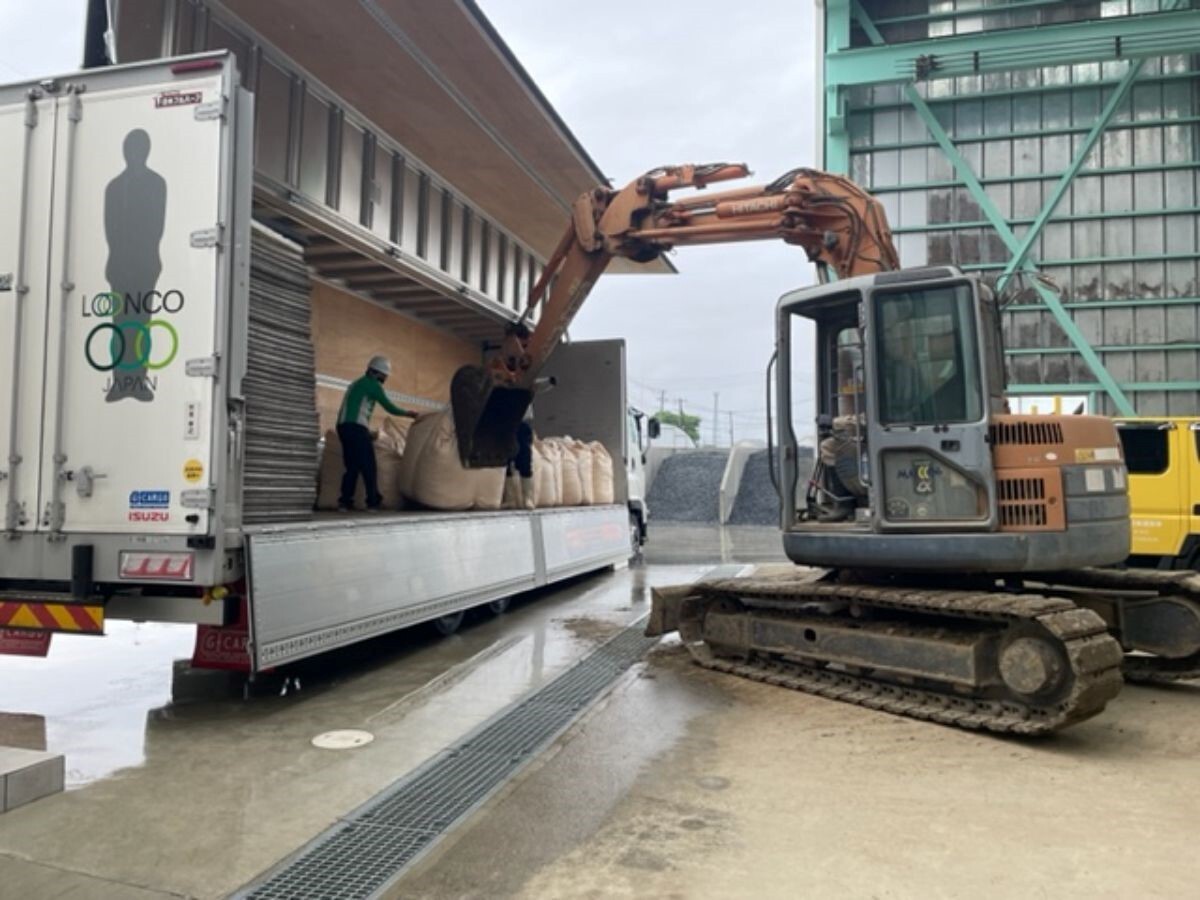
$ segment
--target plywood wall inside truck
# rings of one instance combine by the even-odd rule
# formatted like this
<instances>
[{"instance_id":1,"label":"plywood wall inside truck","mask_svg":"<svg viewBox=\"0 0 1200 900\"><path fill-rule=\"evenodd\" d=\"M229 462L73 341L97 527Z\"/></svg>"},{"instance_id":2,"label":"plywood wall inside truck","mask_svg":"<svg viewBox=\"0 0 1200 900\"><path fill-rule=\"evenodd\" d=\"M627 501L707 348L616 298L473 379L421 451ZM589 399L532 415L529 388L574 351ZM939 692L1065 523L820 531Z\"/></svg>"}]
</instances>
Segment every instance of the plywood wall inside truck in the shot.
<instances>
[{"instance_id":1,"label":"plywood wall inside truck","mask_svg":"<svg viewBox=\"0 0 1200 900\"><path fill-rule=\"evenodd\" d=\"M312 304L313 332L318 376L352 380L363 374L367 361L375 354L388 355L392 363L392 374L386 385L388 390L440 403L448 403L450 380L459 366L478 362L479 352L474 344L381 307L352 293L323 282L314 282ZM343 391L319 385L317 397L322 431L334 427Z\"/></svg>"}]
</instances>

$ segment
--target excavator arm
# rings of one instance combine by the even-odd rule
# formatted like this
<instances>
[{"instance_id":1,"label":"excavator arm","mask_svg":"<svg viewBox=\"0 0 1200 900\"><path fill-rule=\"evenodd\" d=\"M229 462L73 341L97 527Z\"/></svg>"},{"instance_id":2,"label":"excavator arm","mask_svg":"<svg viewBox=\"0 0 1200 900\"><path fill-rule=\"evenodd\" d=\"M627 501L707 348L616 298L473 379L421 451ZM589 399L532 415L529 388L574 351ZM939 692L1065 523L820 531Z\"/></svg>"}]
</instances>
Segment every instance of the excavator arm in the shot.
<instances>
[{"instance_id":1,"label":"excavator arm","mask_svg":"<svg viewBox=\"0 0 1200 900\"><path fill-rule=\"evenodd\" d=\"M721 163L660 168L647 173L620 190L600 186L580 196L573 206L571 222L531 293L521 319L509 328L503 346L486 367L462 367L452 380L451 395L460 453L467 466L502 466L516 453L516 429L531 401L534 381L602 273L616 256L645 264L673 247L774 239L802 247L810 261L830 268L841 278L899 269L898 258L882 206L862 188L842 176L806 168L794 169L769 184L717 192L702 192L672 201L669 192L749 176L746 165ZM530 324L540 306L537 325Z\"/></svg>"}]
</instances>

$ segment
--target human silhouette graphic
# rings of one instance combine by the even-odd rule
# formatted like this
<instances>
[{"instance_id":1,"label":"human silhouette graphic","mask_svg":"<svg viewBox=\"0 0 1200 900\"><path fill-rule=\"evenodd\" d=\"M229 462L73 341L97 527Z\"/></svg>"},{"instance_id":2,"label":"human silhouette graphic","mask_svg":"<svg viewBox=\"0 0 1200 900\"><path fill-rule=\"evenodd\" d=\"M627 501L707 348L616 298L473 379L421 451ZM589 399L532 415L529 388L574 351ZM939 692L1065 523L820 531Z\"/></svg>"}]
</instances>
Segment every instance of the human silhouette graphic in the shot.
<instances>
[{"instance_id":1,"label":"human silhouette graphic","mask_svg":"<svg viewBox=\"0 0 1200 900\"><path fill-rule=\"evenodd\" d=\"M109 250L105 273L112 294L114 335L111 344L113 356L112 382L106 397L108 403L130 398L143 402L154 401L154 392L148 380L146 363L151 359L151 336L146 326L152 316L145 308L143 298L155 290L162 268L159 249L164 230L167 186L163 178L147 166L152 141L145 130L133 129L125 137L122 150L127 167L106 186L104 209L105 235Z\"/></svg>"}]
</instances>

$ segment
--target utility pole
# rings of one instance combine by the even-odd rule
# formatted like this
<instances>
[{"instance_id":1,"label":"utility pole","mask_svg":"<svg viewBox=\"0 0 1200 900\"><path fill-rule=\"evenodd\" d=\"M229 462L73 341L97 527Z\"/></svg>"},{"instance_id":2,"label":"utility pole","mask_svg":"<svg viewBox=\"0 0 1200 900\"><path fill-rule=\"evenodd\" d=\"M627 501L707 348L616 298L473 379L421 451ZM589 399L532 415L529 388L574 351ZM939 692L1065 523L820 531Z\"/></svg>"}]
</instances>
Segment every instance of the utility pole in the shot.
<instances>
[{"instance_id":1,"label":"utility pole","mask_svg":"<svg viewBox=\"0 0 1200 900\"><path fill-rule=\"evenodd\" d=\"M728 414L730 447L733 447L735 442L734 427L734 416L733 412L729 412Z\"/></svg>"},{"instance_id":2,"label":"utility pole","mask_svg":"<svg viewBox=\"0 0 1200 900\"><path fill-rule=\"evenodd\" d=\"M661 412L665 411L666 403L666 393L665 389L660 391L660 400L659 411Z\"/></svg>"},{"instance_id":3,"label":"utility pole","mask_svg":"<svg viewBox=\"0 0 1200 900\"><path fill-rule=\"evenodd\" d=\"M713 447L718 447L719 406L719 391L714 392L713 423Z\"/></svg>"}]
</instances>

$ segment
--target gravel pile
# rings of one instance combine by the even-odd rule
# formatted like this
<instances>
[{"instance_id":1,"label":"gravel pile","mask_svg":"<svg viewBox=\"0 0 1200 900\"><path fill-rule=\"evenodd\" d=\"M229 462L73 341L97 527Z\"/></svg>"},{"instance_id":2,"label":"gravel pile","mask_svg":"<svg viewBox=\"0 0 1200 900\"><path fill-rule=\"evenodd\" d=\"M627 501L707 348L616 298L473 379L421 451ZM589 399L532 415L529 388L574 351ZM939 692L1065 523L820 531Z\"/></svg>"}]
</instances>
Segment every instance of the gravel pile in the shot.
<instances>
[{"instance_id":1,"label":"gravel pile","mask_svg":"<svg viewBox=\"0 0 1200 900\"><path fill-rule=\"evenodd\" d=\"M777 526L780 520L778 495L771 480L769 452L765 449L751 454L747 460L729 521L729 525L756 525ZM800 479L807 480L811 473L813 464L811 455L802 455L799 464ZM801 448L802 454L808 448Z\"/></svg>"},{"instance_id":2,"label":"gravel pile","mask_svg":"<svg viewBox=\"0 0 1200 900\"><path fill-rule=\"evenodd\" d=\"M663 460L651 486L647 498L651 520L685 522L699 522L716 523L719 517L719 491L728 456L728 450L700 450L676 453Z\"/></svg>"}]
</instances>

